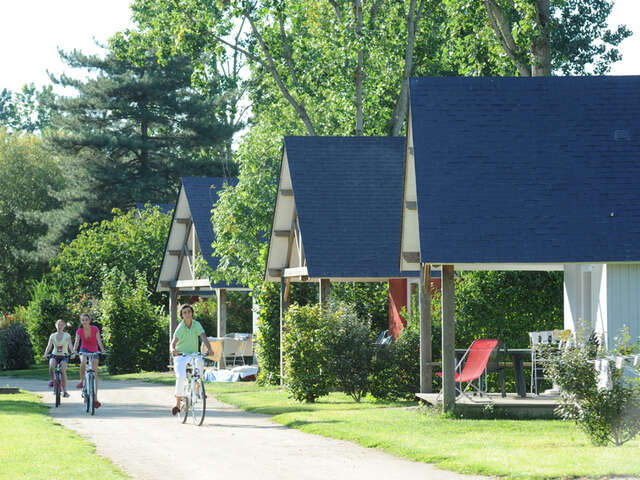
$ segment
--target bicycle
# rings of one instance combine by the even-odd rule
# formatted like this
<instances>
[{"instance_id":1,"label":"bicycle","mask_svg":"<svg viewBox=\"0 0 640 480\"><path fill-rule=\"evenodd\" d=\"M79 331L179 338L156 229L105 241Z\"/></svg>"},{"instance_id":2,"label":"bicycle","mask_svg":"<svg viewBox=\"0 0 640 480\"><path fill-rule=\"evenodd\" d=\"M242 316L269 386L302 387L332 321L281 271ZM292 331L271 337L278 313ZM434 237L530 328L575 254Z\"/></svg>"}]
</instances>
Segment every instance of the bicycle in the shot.
<instances>
[{"instance_id":1,"label":"bicycle","mask_svg":"<svg viewBox=\"0 0 640 480\"><path fill-rule=\"evenodd\" d=\"M64 358L68 360L71 356L67 354L61 355L48 354L47 357L48 359L53 358L57 358L56 367L54 373L54 385L53 385L55 396L55 406L57 407L61 404L62 383L62 379L63 375L61 367Z\"/></svg>"},{"instance_id":2,"label":"bicycle","mask_svg":"<svg viewBox=\"0 0 640 480\"><path fill-rule=\"evenodd\" d=\"M93 353L88 352L78 353L87 357L87 364L85 372L85 376L82 388L82 395L87 413L94 415L95 413L95 404L96 382L95 371L92 367L92 360L95 358L99 358L100 355L106 355L106 353L95 352Z\"/></svg>"},{"instance_id":3,"label":"bicycle","mask_svg":"<svg viewBox=\"0 0 640 480\"><path fill-rule=\"evenodd\" d=\"M189 357L192 371L187 368L187 380L185 384L185 388L181 399L179 420L185 424L189 415L189 410L191 410L193 421L197 426L201 426L204 420L206 411L206 396L204 384L199 370L197 366L199 362L195 362L196 359L203 359L206 355L198 353L192 353L194 354L182 355L179 356Z\"/></svg>"}]
</instances>

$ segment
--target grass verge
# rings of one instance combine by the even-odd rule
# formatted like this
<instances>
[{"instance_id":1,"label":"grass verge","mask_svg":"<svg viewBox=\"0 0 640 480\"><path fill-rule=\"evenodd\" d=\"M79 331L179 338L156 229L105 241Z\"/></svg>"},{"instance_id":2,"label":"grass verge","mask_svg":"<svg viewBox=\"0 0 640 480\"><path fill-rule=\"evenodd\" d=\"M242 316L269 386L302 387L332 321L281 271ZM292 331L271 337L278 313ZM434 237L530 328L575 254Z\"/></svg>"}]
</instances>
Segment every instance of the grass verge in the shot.
<instances>
[{"instance_id":1,"label":"grass verge","mask_svg":"<svg viewBox=\"0 0 640 480\"><path fill-rule=\"evenodd\" d=\"M328 437L351 441L366 447L379 448L389 453L416 461L434 463L440 468L462 473L486 475L517 479L542 479L575 477L636 476L640 475L640 458L637 454L640 443L637 439L621 447L593 447L587 437L574 424L557 420L475 420L446 418L430 408L410 406L406 403L382 404L367 398L358 404L345 395L334 393L321 399L315 404L300 404L289 399L284 391L272 388L264 389L253 384L231 384L220 390L217 383L207 390L222 401L236 406L248 411L273 415L272 420L289 427Z\"/></svg>"},{"instance_id":2,"label":"grass verge","mask_svg":"<svg viewBox=\"0 0 640 480\"><path fill-rule=\"evenodd\" d=\"M95 455L95 448L74 433L56 424L48 414L48 409L40 403L40 399L35 395L22 392L18 394L0 395L0 479L15 479L46 480L62 478L98 478L107 480L129 478L108 460Z\"/></svg>"}]
</instances>

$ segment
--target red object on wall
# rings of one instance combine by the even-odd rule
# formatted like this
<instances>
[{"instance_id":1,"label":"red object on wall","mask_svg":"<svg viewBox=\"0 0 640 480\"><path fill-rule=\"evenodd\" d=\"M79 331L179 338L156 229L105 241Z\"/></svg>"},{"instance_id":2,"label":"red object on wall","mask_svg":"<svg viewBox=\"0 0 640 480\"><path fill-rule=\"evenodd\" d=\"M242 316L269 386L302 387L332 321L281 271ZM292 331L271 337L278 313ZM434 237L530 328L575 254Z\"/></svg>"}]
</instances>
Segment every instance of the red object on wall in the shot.
<instances>
[{"instance_id":1,"label":"red object on wall","mask_svg":"<svg viewBox=\"0 0 640 480\"><path fill-rule=\"evenodd\" d=\"M407 279L389 279L389 310L388 314L389 322L389 332L393 337L395 339L406 325L406 321L400 313L403 307L407 307Z\"/></svg>"}]
</instances>

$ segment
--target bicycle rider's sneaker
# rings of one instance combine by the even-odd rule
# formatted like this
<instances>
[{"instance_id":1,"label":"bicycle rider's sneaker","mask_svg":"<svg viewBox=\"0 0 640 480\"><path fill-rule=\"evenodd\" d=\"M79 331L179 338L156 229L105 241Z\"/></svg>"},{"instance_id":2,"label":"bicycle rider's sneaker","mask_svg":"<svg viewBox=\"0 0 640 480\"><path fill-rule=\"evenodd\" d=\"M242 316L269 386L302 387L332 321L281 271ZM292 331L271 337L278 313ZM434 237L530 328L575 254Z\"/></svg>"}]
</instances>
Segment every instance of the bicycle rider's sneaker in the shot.
<instances>
[{"instance_id":1,"label":"bicycle rider's sneaker","mask_svg":"<svg viewBox=\"0 0 640 480\"><path fill-rule=\"evenodd\" d=\"M172 415L174 415L174 416L178 414L180 410L180 408L176 406L174 406L171 411Z\"/></svg>"},{"instance_id":2,"label":"bicycle rider's sneaker","mask_svg":"<svg viewBox=\"0 0 640 480\"><path fill-rule=\"evenodd\" d=\"M53 381L49 381L48 385L49 387L53 387L54 383Z\"/></svg>"},{"instance_id":3,"label":"bicycle rider's sneaker","mask_svg":"<svg viewBox=\"0 0 640 480\"><path fill-rule=\"evenodd\" d=\"M99 401L95 400L94 402L94 406L96 409L101 407L101 403Z\"/></svg>"},{"instance_id":4,"label":"bicycle rider's sneaker","mask_svg":"<svg viewBox=\"0 0 640 480\"><path fill-rule=\"evenodd\" d=\"M66 398L70 397L70 394L68 392L64 392L63 397Z\"/></svg>"},{"instance_id":5,"label":"bicycle rider's sneaker","mask_svg":"<svg viewBox=\"0 0 640 480\"><path fill-rule=\"evenodd\" d=\"M81 389L83 387L83 383L81 380L76 386L76 388Z\"/></svg>"}]
</instances>

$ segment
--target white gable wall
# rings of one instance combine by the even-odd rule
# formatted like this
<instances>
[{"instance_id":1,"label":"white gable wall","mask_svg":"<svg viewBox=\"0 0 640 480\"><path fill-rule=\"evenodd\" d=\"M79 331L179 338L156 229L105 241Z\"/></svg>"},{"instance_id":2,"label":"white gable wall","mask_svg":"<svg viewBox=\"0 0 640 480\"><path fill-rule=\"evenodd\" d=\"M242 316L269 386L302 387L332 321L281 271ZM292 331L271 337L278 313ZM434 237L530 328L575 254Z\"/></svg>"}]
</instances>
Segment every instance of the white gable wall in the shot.
<instances>
[{"instance_id":1,"label":"white gable wall","mask_svg":"<svg viewBox=\"0 0 640 480\"><path fill-rule=\"evenodd\" d=\"M410 110L408 114L407 143L404 178L402 220L401 242L400 271L416 271L420 269L419 263L415 263L407 262L402 254L406 252L420 252L420 241L419 232L418 209L413 210L407 209L407 202L417 202L417 194L415 170L415 163L413 149L411 117ZM430 206L423 206L424 209Z\"/></svg>"},{"instance_id":2,"label":"white gable wall","mask_svg":"<svg viewBox=\"0 0 640 480\"><path fill-rule=\"evenodd\" d=\"M285 149L281 166L280 177L274 213L273 224L270 239L270 247L267 261L266 278L267 281L273 281L277 279L269 275L270 269L280 269L291 266L287 257L290 253L289 248L289 244L291 235L279 237L274 234L275 231L291 231L294 227L294 221L296 213L295 196L282 195L282 190L291 190L293 189L286 151ZM296 249L296 258L300 255Z\"/></svg>"},{"instance_id":3,"label":"white gable wall","mask_svg":"<svg viewBox=\"0 0 640 480\"><path fill-rule=\"evenodd\" d=\"M592 328L604 338L608 349L615 347L615 338L626 324L633 342L637 341L640 336L640 264L573 264L565 265L564 276L564 327L575 331L580 318L590 324Z\"/></svg>"}]
</instances>

